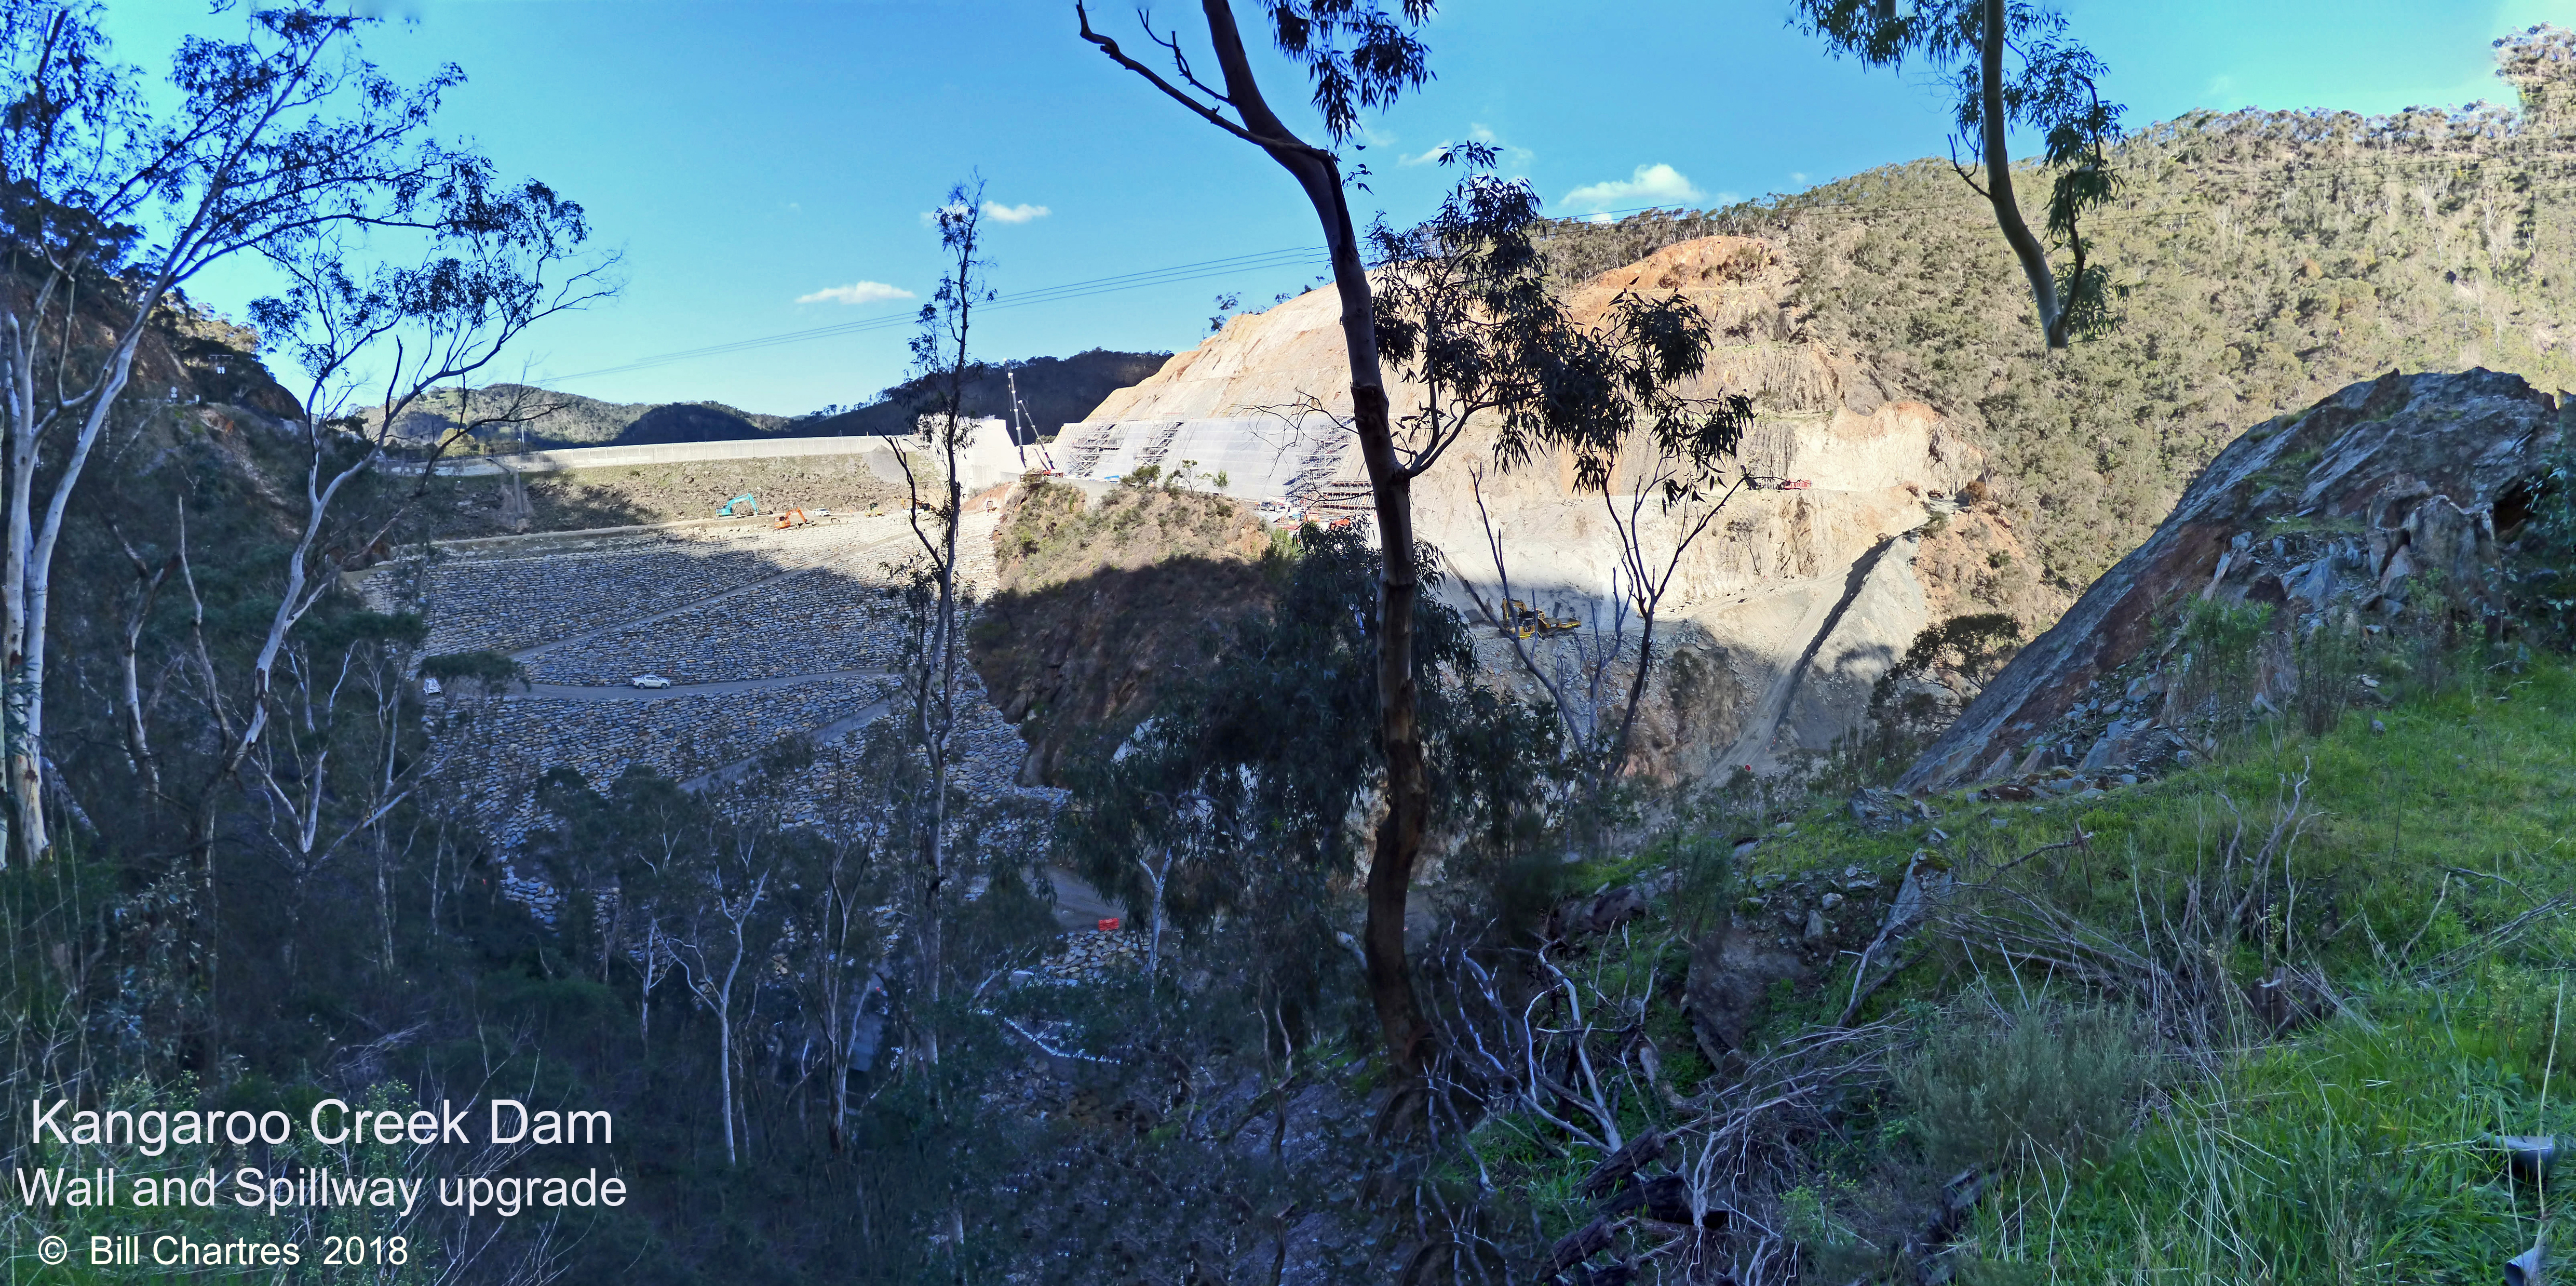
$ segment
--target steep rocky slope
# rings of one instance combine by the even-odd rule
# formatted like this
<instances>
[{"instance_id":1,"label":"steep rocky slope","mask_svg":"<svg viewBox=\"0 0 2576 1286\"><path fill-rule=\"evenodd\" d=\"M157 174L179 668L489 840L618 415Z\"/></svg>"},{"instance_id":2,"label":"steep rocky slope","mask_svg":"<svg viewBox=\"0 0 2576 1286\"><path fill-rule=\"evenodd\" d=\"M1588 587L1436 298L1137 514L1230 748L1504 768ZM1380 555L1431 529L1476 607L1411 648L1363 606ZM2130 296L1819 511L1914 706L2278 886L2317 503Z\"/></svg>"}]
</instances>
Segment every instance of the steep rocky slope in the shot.
<instances>
[{"instance_id":1,"label":"steep rocky slope","mask_svg":"<svg viewBox=\"0 0 2576 1286\"><path fill-rule=\"evenodd\" d=\"M2494 620L2506 608L2498 561L2529 508L2546 453L2562 436L2571 407L2514 376L2473 369L2463 374L2396 374L2348 387L2307 410L2256 425L2219 453L2155 534L2106 573L2056 625L2020 653L1901 778L1899 788L1938 790L2063 762L2094 770L2134 760L2173 730L2239 711L2202 707L2252 701L2276 712L2347 678L2301 658L2341 631L2357 646L2432 609L2435 628ZM2195 659L2176 625L2199 604L2263 609L2243 624L2241 692L2186 684L2187 672L2209 673L2232 660L2204 646Z\"/></svg>"},{"instance_id":2,"label":"steep rocky slope","mask_svg":"<svg viewBox=\"0 0 2576 1286\"><path fill-rule=\"evenodd\" d=\"M1743 463L1767 477L1805 480L1803 490L1749 490L1736 495L1719 527L1690 550L1667 607L1677 644L1695 656L1695 694L1675 710L1656 760L1687 776L1824 754L1862 722L1873 684L1938 609L2004 611L2037 623L2062 605L2018 568L2013 521L1976 495L1989 470L1983 456L1933 407L1892 396L1861 362L1804 332L1793 317L1799 276L1764 240L1714 236L1669 246L1584 284L1570 298L1578 316L1599 317L1622 291L1677 294L1701 305L1721 337L1698 391L1750 391L1761 411ZM1566 462L1551 458L1506 474L1491 469L1489 439L1475 433L1415 489L1420 534L1446 553L1461 607L1495 603L1500 582L1477 497L1493 521L1516 597L1534 597L1562 614L1587 614L1607 600L1617 544L1598 497L1576 495ZM1235 317L1222 332L1095 410L1093 421L1214 418L1315 401L1336 414L1349 413L1334 296L1318 290L1261 314ZM1400 413L1419 403L1419 387L1401 383L1391 392Z\"/></svg>"},{"instance_id":3,"label":"steep rocky slope","mask_svg":"<svg viewBox=\"0 0 2576 1286\"><path fill-rule=\"evenodd\" d=\"M2576 274L2576 227L2556 215L2556 195L2576 183L2576 121L2565 110L2576 38L2541 28L2500 44L2499 65L2526 108L2419 109L2381 119L2336 112L2199 114L2143 131L2120 155L2121 203L2096 221L2096 257L2113 271L2115 327L2061 355L2041 351L2020 279L1977 199L1938 161L1875 171L1790 197L1691 216L1555 228L1550 247L1578 309L1597 310L1621 289L1679 292L1707 308L1721 336L1706 384L1752 393L1760 417L1743 462L1759 473L1812 480L1813 490L1750 493L1687 564L1671 610L1724 675L1690 759L1719 766L1810 763L1866 723L1871 687L1923 628L1963 614L2001 612L2035 635L2170 512L2187 484L2237 430L2384 371L2493 367L2554 388L2576 382L2565 281ZM1348 412L1334 300L1321 291L1244 318L1092 413L1093 421L1209 418L1291 407L1308 398ZM1573 499L1560 469L1544 466L1482 481L1486 506L1504 537L1514 583L1571 606L1601 595L1608 543L1594 504ZM1494 578L1473 489L1471 442L1415 490L1421 529L1469 580Z\"/></svg>"},{"instance_id":4,"label":"steep rocky slope","mask_svg":"<svg viewBox=\"0 0 2576 1286\"><path fill-rule=\"evenodd\" d=\"M1091 737L1121 738L1147 715L1159 676L1204 662L1227 622L1270 601L1272 589L1263 562L1272 542L1254 513L1221 497L1125 485L1092 497L1071 484L1041 482L1015 490L994 540L1000 592L980 609L971 637L976 666L993 698L1030 744L1023 781L1054 785L1067 753Z\"/></svg>"}]
</instances>

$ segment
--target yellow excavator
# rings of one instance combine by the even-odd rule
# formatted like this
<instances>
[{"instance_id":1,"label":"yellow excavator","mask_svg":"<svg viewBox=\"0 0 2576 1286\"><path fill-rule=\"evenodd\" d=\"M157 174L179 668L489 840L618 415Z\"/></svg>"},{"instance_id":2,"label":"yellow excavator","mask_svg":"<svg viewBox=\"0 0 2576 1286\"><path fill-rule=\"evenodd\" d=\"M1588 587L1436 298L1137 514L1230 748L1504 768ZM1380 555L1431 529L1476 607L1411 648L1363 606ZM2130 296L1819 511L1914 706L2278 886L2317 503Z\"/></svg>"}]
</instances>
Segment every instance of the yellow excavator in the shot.
<instances>
[{"instance_id":1,"label":"yellow excavator","mask_svg":"<svg viewBox=\"0 0 2576 1286\"><path fill-rule=\"evenodd\" d=\"M1582 622L1573 618L1553 619L1532 605L1516 599L1507 599L1504 630L1517 638L1543 637L1574 632Z\"/></svg>"}]
</instances>

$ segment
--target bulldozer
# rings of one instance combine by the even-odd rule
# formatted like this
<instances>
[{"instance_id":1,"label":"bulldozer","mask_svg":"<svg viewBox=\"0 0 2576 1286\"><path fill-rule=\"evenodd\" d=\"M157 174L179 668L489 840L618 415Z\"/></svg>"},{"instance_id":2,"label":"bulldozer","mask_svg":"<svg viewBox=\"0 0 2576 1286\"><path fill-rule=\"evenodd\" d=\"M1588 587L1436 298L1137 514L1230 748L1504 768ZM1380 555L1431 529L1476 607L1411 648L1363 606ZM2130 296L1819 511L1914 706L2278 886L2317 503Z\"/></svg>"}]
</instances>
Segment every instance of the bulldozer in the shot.
<instances>
[{"instance_id":1,"label":"bulldozer","mask_svg":"<svg viewBox=\"0 0 2576 1286\"><path fill-rule=\"evenodd\" d=\"M1551 618L1531 604L1515 599L1507 599L1503 629L1513 637L1525 639L1571 633L1580 627L1581 622L1573 618Z\"/></svg>"},{"instance_id":2,"label":"bulldozer","mask_svg":"<svg viewBox=\"0 0 2576 1286\"><path fill-rule=\"evenodd\" d=\"M755 496L750 493L744 493L721 505L714 516L721 518L741 516L758 516L760 510Z\"/></svg>"}]
</instances>

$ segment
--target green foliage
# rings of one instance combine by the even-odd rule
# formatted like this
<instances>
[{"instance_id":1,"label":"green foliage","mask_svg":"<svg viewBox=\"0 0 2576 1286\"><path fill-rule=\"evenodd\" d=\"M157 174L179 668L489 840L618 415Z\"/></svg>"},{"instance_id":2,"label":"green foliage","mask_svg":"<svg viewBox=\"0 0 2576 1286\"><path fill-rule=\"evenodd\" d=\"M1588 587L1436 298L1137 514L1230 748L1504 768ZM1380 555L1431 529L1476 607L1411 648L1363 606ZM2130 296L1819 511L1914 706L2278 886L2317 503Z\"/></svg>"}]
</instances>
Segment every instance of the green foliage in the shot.
<instances>
[{"instance_id":1,"label":"green foliage","mask_svg":"<svg viewBox=\"0 0 2576 1286\"><path fill-rule=\"evenodd\" d=\"M1198 934L1225 916L1236 960L1262 971L1265 987L1300 1006L1311 1003L1333 956L1328 914L1357 858L1352 810L1377 772L1374 628L1378 555L1356 534L1308 526L1299 533L1299 553L1272 609L1209 641L1215 664L1166 693L1153 718L1121 745L1093 745L1066 773L1073 793L1060 820L1060 840L1087 877L1139 909L1155 904L1146 864L1169 864L1162 911L1184 934ZM1439 826L1484 839L1499 858L1530 814L1534 783L1553 743L1545 714L1472 681L1474 657L1465 622L1427 593L1417 607L1417 683Z\"/></svg>"},{"instance_id":2,"label":"green foliage","mask_svg":"<svg viewBox=\"0 0 2576 1286\"><path fill-rule=\"evenodd\" d=\"M2249 706L2261 673L2261 653L2274 608L2264 603L2227 604L2213 600L2192 599L2186 606L2178 633L2178 652L2171 668L2174 699L2172 707L2182 718L2203 721L2214 730L2233 730L2249 717Z\"/></svg>"},{"instance_id":3,"label":"green foliage","mask_svg":"<svg viewBox=\"0 0 2576 1286\"><path fill-rule=\"evenodd\" d=\"M2499 537L2512 543L2517 581L2513 597L2519 615L2537 622L2561 641L2576 639L2576 434L2562 429L2560 439L2544 458L2543 471L2532 488L2519 497L2527 504L2527 517L2511 528L2505 513L2499 511Z\"/></svg>"},{"instance_id":4,"label":"green foliage","mask_svg":"<svg viewBox=\"0 0 2576 1286\"><path fill-rule=\"evenodd\" d=\"M2334 730L2346 712L2364 692L2365 634L2341 621L2320 619L2304 630L2295 632L2290 642L2296 682L2294 712L2304 733L2319 737Z\"/></svg>"},{"instance_id":5,"label":"green foliage","mask_svg":"<svg viewBox=\"0 0 2576 1286\"><path fill-rule=\"evenodd\" d=\"M2529 1065L2505 1062L2478 1023L2476 993L2450 990L2393 998L2368 1021L2340 1021L2294 1043L2250 1053L2214 1083L2190 1089L2124 1153L2101 1168L2055 1181L2032 1180L2028 1200L1997 1200L1983 1207L1972 1236L1987 1262L2052 1265L2061 1280L2164 1279L2300 1283L2492 1281L2501 1263L2543 1235L2539 1194L2508 1179L2490 1139L2498 1133L2566 1133L2576 1122L2560 1089L2544 1105Z\"/></svg>"},{"instance_id":6,"label":"green foliage","mask_svg":"<svg viewBox=\"0 0 2576 1286\"><path fill-rule=\"evenodd\" d=\"M2108 1008L2033 1000L2006 1011L1960 1012L1936 1024L1903 1082L1905 1097L1918 1119L1922 1145L1937 1169L1947 1174L1963 1167L2075 1161L2102 1154L2126 1132L2138 1096L2151 1081L2150 1043L2136 1015Z\"/></svg>"},{"instance_id":7,"label":"green foliage","mask_svg":"<svg viewBox=\"0 0 2576 1286\"><path fill-rule=\"evenodd\" d=\"M2097 86L2106 69L2091 52L2069 38L2064 15L2025 2L1990 6L1988 0L1917 0L1903 8L1870 0L1800 0L1798 16L1811 33L1823 36L1835 51L1881 67L1929 66L1954 86L1952 154L2000 167L2006 158L1985 151L1990 93L2006 124L2034 128L2044 135L2046 164L2053 172L2047 209L2047 233L2071 252L2068 262L2053 269L2056 316L2041 315L2047 345L2062 349L2070 336L2093 337L2107 330L2112 320L2105 299L2108 273L2088 261L2089 246L2078 225L2087 212L2112 202L2120 178L2106 152L2122 139L2121 106L2102 100ZM1989 83L1979 60L1988 43L2010 57L1996 69L1997 83ZM2010 176L1989 173L1978 189L1993 187L2000 202ZM1998 217L2018 226L2020 215L2009 209ZM2045 277L2044 264L2032 263L2027 270ZM2003 30L1994 32L1988 18L2001 17Z\"/></svg>"},{"instance_id":8,"label":"green foliage","mask_svg":"<svg viewBox=\"0 0 2576 1286\"><path fill-rule=\"evenodd\" d=\"M1894 673L1907 677L1929 678L1945 674L1955 674L1969 684L1981 688L2017 650L2022 638L2021 624L2001 612L1957 615L1923 630L1911 644Z\"/></svg>"},{"instance_id":9,"label":"green foliage","mask_svg":"<svg viewBox=\"0 0 2576 1286\"><path fill-rule=\"evenodd\" d=\"M2449 371L2473 365L2522 374L2539 388L2576 387L2576 354L2536 324L2566 315L2565 283L2576 279L2576 224L2558 214L2572 140L2553 128L2525 129L2497 108L2452 112L2421 108L2383 119L2336 112L2197 113L2136 133L2109 155L2121 182L2117 202L2085 220L2121 324L2105 335L2049 357L2031 332L2029 292L1995 233L1991 213L1940 159L1874 170L1810 190L1718 211L1552 226L1546 244L1560 284L1570 285L1684 239L1722 234L1765 238L1797 282L1790 300L1805 324L1777 341L1813 340L1858 357L1886 391L1932 405L1985 454L1991 496L2011 514L2039 582L2056 595L2075 594L2155 529L2195 471L2240 430L2392 369ZM1758 396L1765 421L1830 413L1837 403L1786 386Z\"/></svg>"}]
</instances>

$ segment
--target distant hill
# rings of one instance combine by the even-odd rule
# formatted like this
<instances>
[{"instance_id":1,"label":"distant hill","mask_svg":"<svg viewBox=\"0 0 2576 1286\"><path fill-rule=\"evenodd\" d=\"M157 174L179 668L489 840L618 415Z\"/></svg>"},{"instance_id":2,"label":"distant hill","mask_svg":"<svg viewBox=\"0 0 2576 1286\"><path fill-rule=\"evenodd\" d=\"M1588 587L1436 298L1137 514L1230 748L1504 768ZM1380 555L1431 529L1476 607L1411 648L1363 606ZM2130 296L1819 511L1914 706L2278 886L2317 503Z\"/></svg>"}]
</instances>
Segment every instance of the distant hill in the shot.
<instances>
[{"instance_id":1,"label":"distant hill","mask_svg":"<svg viewBox=\"0 0 2576 1286\"><path fill-rule=\"evenodd\" d=\"M426 441L454 427L462 413L488 414L490 409L524 395L534 404L553 408L527 424L518 436L536 446L570 447L702 441L755 437L776 432L791 421L786 417L745 411L718 403L616 404L563 392L502 383L473 391L471 406L460 406L461 394L443 390L406 413L397 426L398 437Z\"/></svg>"},{"instance_id":2,"label":"distant hill","mask_svg":"<svg viewBox=\"0 0 2576 1286\"><path fill-rule=\"evenodd\" d=\"M460 406L460 394L444 390L403 415L398 437L425 442L451 429L464 413L482 414L521 395L548 409L516 434L534 447L572 447L712 441L772 436L890 435L910 432L916 416L929 405L932 391L923 380L914 380L883 390L870 403L847 410L790 417L752 412L715 402L617 404L558 391L513 384L493 385L473 392L471 406ZM1170 354L1094 350L1064 358L1036 357L974 367L966 385L965 411L969 416L1010 418L1009 385L1014 377L1027 420L1039 436L1052 436L1062 424L1082 420L1112 392L1155 374Z\"/></svg>"},{"instance_id":3,"label":"distant hill","mask_svg":"<svg viewBox=\"0 0 2576 1286\"><path fill-rule=\"evenodd\" d=\"M969 416L1011 418L1009 384L1015 378L1026 421L1038 436L1053 436L1063 424L1080 421L1113 392L1138 383L1158 371L1171 354L1124 352L1095 349L1065 358L1041 357L977 366L966 383L964 412ZM799 417L785 433L814 436L903 434L911 431L916 417L927 406L933 391L919 379L884 390L869 404L829 416Z\"/></svg>"}]
</instances>

